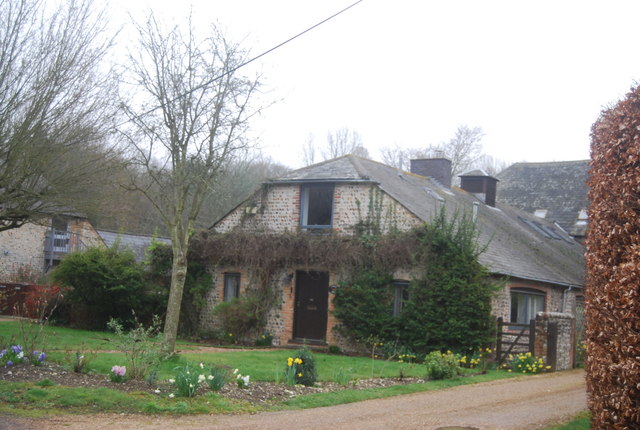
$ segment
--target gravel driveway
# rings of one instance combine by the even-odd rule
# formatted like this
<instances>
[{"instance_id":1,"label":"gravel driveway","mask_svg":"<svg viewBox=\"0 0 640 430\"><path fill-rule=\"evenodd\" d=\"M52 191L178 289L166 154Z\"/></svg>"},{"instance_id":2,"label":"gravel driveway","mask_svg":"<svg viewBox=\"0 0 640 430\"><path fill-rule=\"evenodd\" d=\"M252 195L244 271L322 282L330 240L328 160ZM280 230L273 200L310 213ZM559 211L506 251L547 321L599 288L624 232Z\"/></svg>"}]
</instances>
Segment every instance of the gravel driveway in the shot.
<instances>
[{"instance_id":1,"label":"gravel driveway","mask_svg":"<svg viewBox=\"0 0 640 430\"><path fill-rule=\"evenodd\" d=\"M587 408L583 370L574 370L457 387L443 390L406 395L329 407L292 411L268 412L249 415L206 415L169 417L142 415L114 415L66 416L30 421L14 420L30 429L166 429L412 429L435 429L451 426L463 426L480 429L540 429L570 418Z\"/></svg>"}]
</instances>

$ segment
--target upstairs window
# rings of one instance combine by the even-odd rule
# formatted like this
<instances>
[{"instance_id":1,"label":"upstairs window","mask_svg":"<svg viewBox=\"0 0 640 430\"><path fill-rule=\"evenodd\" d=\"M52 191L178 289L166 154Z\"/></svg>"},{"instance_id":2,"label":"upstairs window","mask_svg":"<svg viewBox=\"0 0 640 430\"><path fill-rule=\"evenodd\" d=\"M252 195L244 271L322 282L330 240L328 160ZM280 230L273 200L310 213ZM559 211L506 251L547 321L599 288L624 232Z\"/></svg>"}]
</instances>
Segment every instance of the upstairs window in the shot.
<instances>
[{"instance_id":1,"label":"upstairs window","mask_svg":"<svg viewBox=\"0 0 640 430\"><path fill-rule=\"evenodd\" d=\"M304 229L318 229L331 228L332 223L334 184L313 184L307 185L301 187L301 227Z\"/></svg>"},{"instance_id":2,"label":"upstairs window","mask_svg":"<svg viewBox=\"0 0 640 430\"><path fill-rule=\"evenodd\" d=\"M239 297L240 285L240 273L224 273L224 296L223 298L226 303L234 299Z\"/></svg>"},{"instance_id":3,"label":"upstairs window","mask_svg":"<svg viewBox=\"0 0 640 430\"><path fill-rule=\"evenodd\" d=\"M530 320L535 319L537 313L545 310L545 293L536 290L522 289L511 289L511 322L522 324L528 324Z\"/></svg>"}]
</instances>

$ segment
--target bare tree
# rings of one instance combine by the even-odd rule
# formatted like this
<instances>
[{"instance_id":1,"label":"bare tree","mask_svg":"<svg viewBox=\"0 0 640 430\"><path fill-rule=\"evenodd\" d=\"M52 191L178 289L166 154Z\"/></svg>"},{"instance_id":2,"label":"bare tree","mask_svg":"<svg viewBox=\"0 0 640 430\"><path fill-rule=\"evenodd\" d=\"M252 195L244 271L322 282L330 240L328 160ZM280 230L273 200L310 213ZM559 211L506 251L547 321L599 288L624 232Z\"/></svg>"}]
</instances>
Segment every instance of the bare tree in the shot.
<instances>
[{"instance_id":1,"label":"bare tree","mask_svg":"<svg viewBox=\"0 0 640 430\"><path fill-rule=\"evenodd\" d=\"M97 174L109 164L105 154L105 144L114 110L109 101L114 98L106 95L109 72L103 65L103 59L111 44L105 36L105 16L101 13L93 14L90 1L72 0L53 6L38 0L6 0L0 3L0 231L19 227L42 216L64 210Z\"/></svg>"},{"instance_id":2,"label":"bare tree","mask_svg":"<svg viewBox=\"0 0 640 430\"><path fill-rule=\"evenodd\" d=\"M490 175L495 176L499 174L502 171L509 167L510 163L506 161L498 159L488 154L483 154L477 161L474 166L485 171Z\"/></svg>"},{"instance_id":3,"label":"bare tree","mask_svg":"<svg viewBox=\"0 0 640 430\"><path fill-rule=\"evenodd\" d=\"M130 71L138 91L133 99L124 104L132 125L123 132L134 151L135 162L144 170L151 181L150 185L138 184L137 189L148 198L159 212L170 233L173 254L171 284L164 329L163 351L168 354L174 351L187 266L187 254L189 239L206 196L214 187L219 174L230 157L247 148L244 133L252 113L249 102L258 85L258 80L240 76L238 70L247 55L214 27L205 39L197 40L190 16L184 29L177 26L170 29L159 23L151 13L146 23L137 26L139 34L139 50L130 55Z\"/></svg>"},{"instance_id":4,"label":"bare tree","mask_svg":"<svg viewBox=\"0 0 640 430\"><path fill-rule=\"evenodd\" d=\"M360 134L345 127L334 131L328 132L327 137L327 146L321 151L322 155L325 160L336 158L344 155L351 154L367 158L369 157L368 151L364 146Z\"/></svg>"},{"instance_id":5,"label":"bare tree","mask_svg":"<svg viewBox=\"0 0 640 430\"><path fill-rule=\"evenodd\" d=\"M385 147L380 149L381 157L384 164L394 167L401 170L408 170L410 157L408 151L402 148L396 144L392 147Z\"/></svg>"},{"instance_id":6,"label":"bare tree","mask_svg":"<svg viewBox=\"0 0 640 430\"><path fill-rule=\"evenodd\" d=\"M403 149L397 146L393 147L389 147L381 149L382 158L384 162L397 168L404 169L408 168L410 159L425 158L437 158L441 157L448 158L452 163L452 175L458 175L471 169L480 167L480 161L483 156L481 139L485 135L480 127L469 127L465 125L460 125L452 138L437 145L430 145L424 148L415 148Z\"/></svg>"},{"instance_id":7,"label":"bare tree","mask_svg":"<svg viewBox=\"0 0 640 430\"><path fill-rule=\"evenodd\" d=\"M302 157L304 165L307 166L314 164L316 161L316 148L314 142L314 136L311 132L308 136L306 141L302 148Z\"/></svg>"},{"instance_id":8,"label":"bare tree","mask_svg":"<svg viewBox=\"0 0 640 430\"><path fill-rule=\"evenodd\" d=\"M445 157L452 161L452 175L458 175L467 171L472 168L482 155L482 145L481 141L484 135L483 130L479 127L469 127L466 125L460 125L452 138L438 145L431 145L423 150L416 150L411 154L412 158L435 157Z\"/></svg>"}]
</instances>

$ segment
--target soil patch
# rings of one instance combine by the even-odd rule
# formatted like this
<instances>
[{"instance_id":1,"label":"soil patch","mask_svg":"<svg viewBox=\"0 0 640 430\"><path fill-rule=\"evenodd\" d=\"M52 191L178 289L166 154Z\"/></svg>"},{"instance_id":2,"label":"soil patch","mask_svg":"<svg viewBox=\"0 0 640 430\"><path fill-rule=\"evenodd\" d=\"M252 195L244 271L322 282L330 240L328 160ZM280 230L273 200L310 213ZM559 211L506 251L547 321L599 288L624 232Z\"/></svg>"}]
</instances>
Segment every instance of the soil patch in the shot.
<instances>
[{"instance_id":1,"label":"soil patch","mask_svg":"<svg viewBox=\"0 0 640 430\"><path fill-rule=\"evenodd\" d=\"M22 364L16 366L0 368L0 379L17 382L37 382L46 379L58 385L73 387L96 388L103 387L126 392L147 392L153 394L166 394L172 391L172 387L166 380L153 383L142 381L129 380L122 383L111 382L108 376L101 374L94 374L76 373L54 363L44 363L40 365ZM241 388L230 382L218 393L229 398L244 400L252 403L261 404L283 400L301 395L350 389L359 389L375 388L419 382L425 381L415 378L375 378L373 379L360 380L344 385L332 382L318 382L314 387L296 386L288 386L282 383L278 384L270 382L252 381L247 388ZM203 394L209 387L201 386L197 394Z\"/></svg>"}]
</instances>

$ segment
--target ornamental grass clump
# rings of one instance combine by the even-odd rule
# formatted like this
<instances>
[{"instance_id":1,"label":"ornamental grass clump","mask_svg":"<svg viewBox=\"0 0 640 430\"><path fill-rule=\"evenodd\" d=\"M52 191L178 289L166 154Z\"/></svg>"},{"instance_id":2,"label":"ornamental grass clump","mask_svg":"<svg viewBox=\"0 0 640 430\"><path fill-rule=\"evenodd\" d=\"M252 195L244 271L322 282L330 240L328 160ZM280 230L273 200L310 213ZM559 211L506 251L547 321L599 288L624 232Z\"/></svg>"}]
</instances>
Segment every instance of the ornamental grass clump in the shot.
<instances>
[{"instance_id":1,"label":"ornamental grass clump","mask_svg":"<svg viewBox=\"0 0 640 430\"><path fill-rule=\"evenodd\" d=\"M285 383L290 386L297 385L297 378L302 378L303 374L302 371L302 367L303 361L298 357L294 358L290 356L287 360L287 367L285 370Z\"/></svg>"},{"instance_id":2,"label":"ornamental grass clump","mask_svg":"<svg viewBox=\"0 0 640 430\"><path fill-rule=\"evenodd\" d=\"M316 368L316 362L310 349L305 346L296 351L294 359L298 358L301 362L297 365L298 373L296 373L296 383L308 387L312 387L318 378L318 374Z\"/></svg>"},{"instance_id":3,"label":"ornamental grass clump","mask_svg":"<svg viewBox=\"0 0 640 430\"><path fill-rule=\"evenodd\" d=\"M426 371L425 378L431 380L449 379L461 374L461 368L459 364L460 357L450 351L443 353L434 350L425 357L424 364Z\"/></svg>"},{"instance_id":4,"label":"ornamental grass clump","mask_svg":"<svg viewBox=\"0 0 640 430\"><path fill-rule=\"evenodd\" d=\"M209 388L213 391L220 391L229 380L229 369L221 366L213 365L211 368L210 373L207 377L207 381Z\"/></svg>"},{"instance_id":5,"label":"ornamental grass clump","mask_svg":"<svg viewBox=\"0 0 640 430\"><path fill-rule=\"evenodd\" d=\"M173 370L177 371L175 379L169 379L169 383L173 385L175 389L173 394L182 397L193 397L198 389L199 385L205 383L206 378L203 372L204 365L201 363L199 368L188 363L181 367L177 367Z\"/></svg>"},{"instance_id":6,"label":"ornamental grass clump","mask_svg":"<svg viewBox=\"0 0 640 430\"><path fill-rule=\"evenodd\" d=\"M238 387L241 388L248 388L250 381L250 376L248 375L243 375L239 373L238 369L234 369L233 374L236 378L236 382Z\"/></svg>"}]
</instances>

